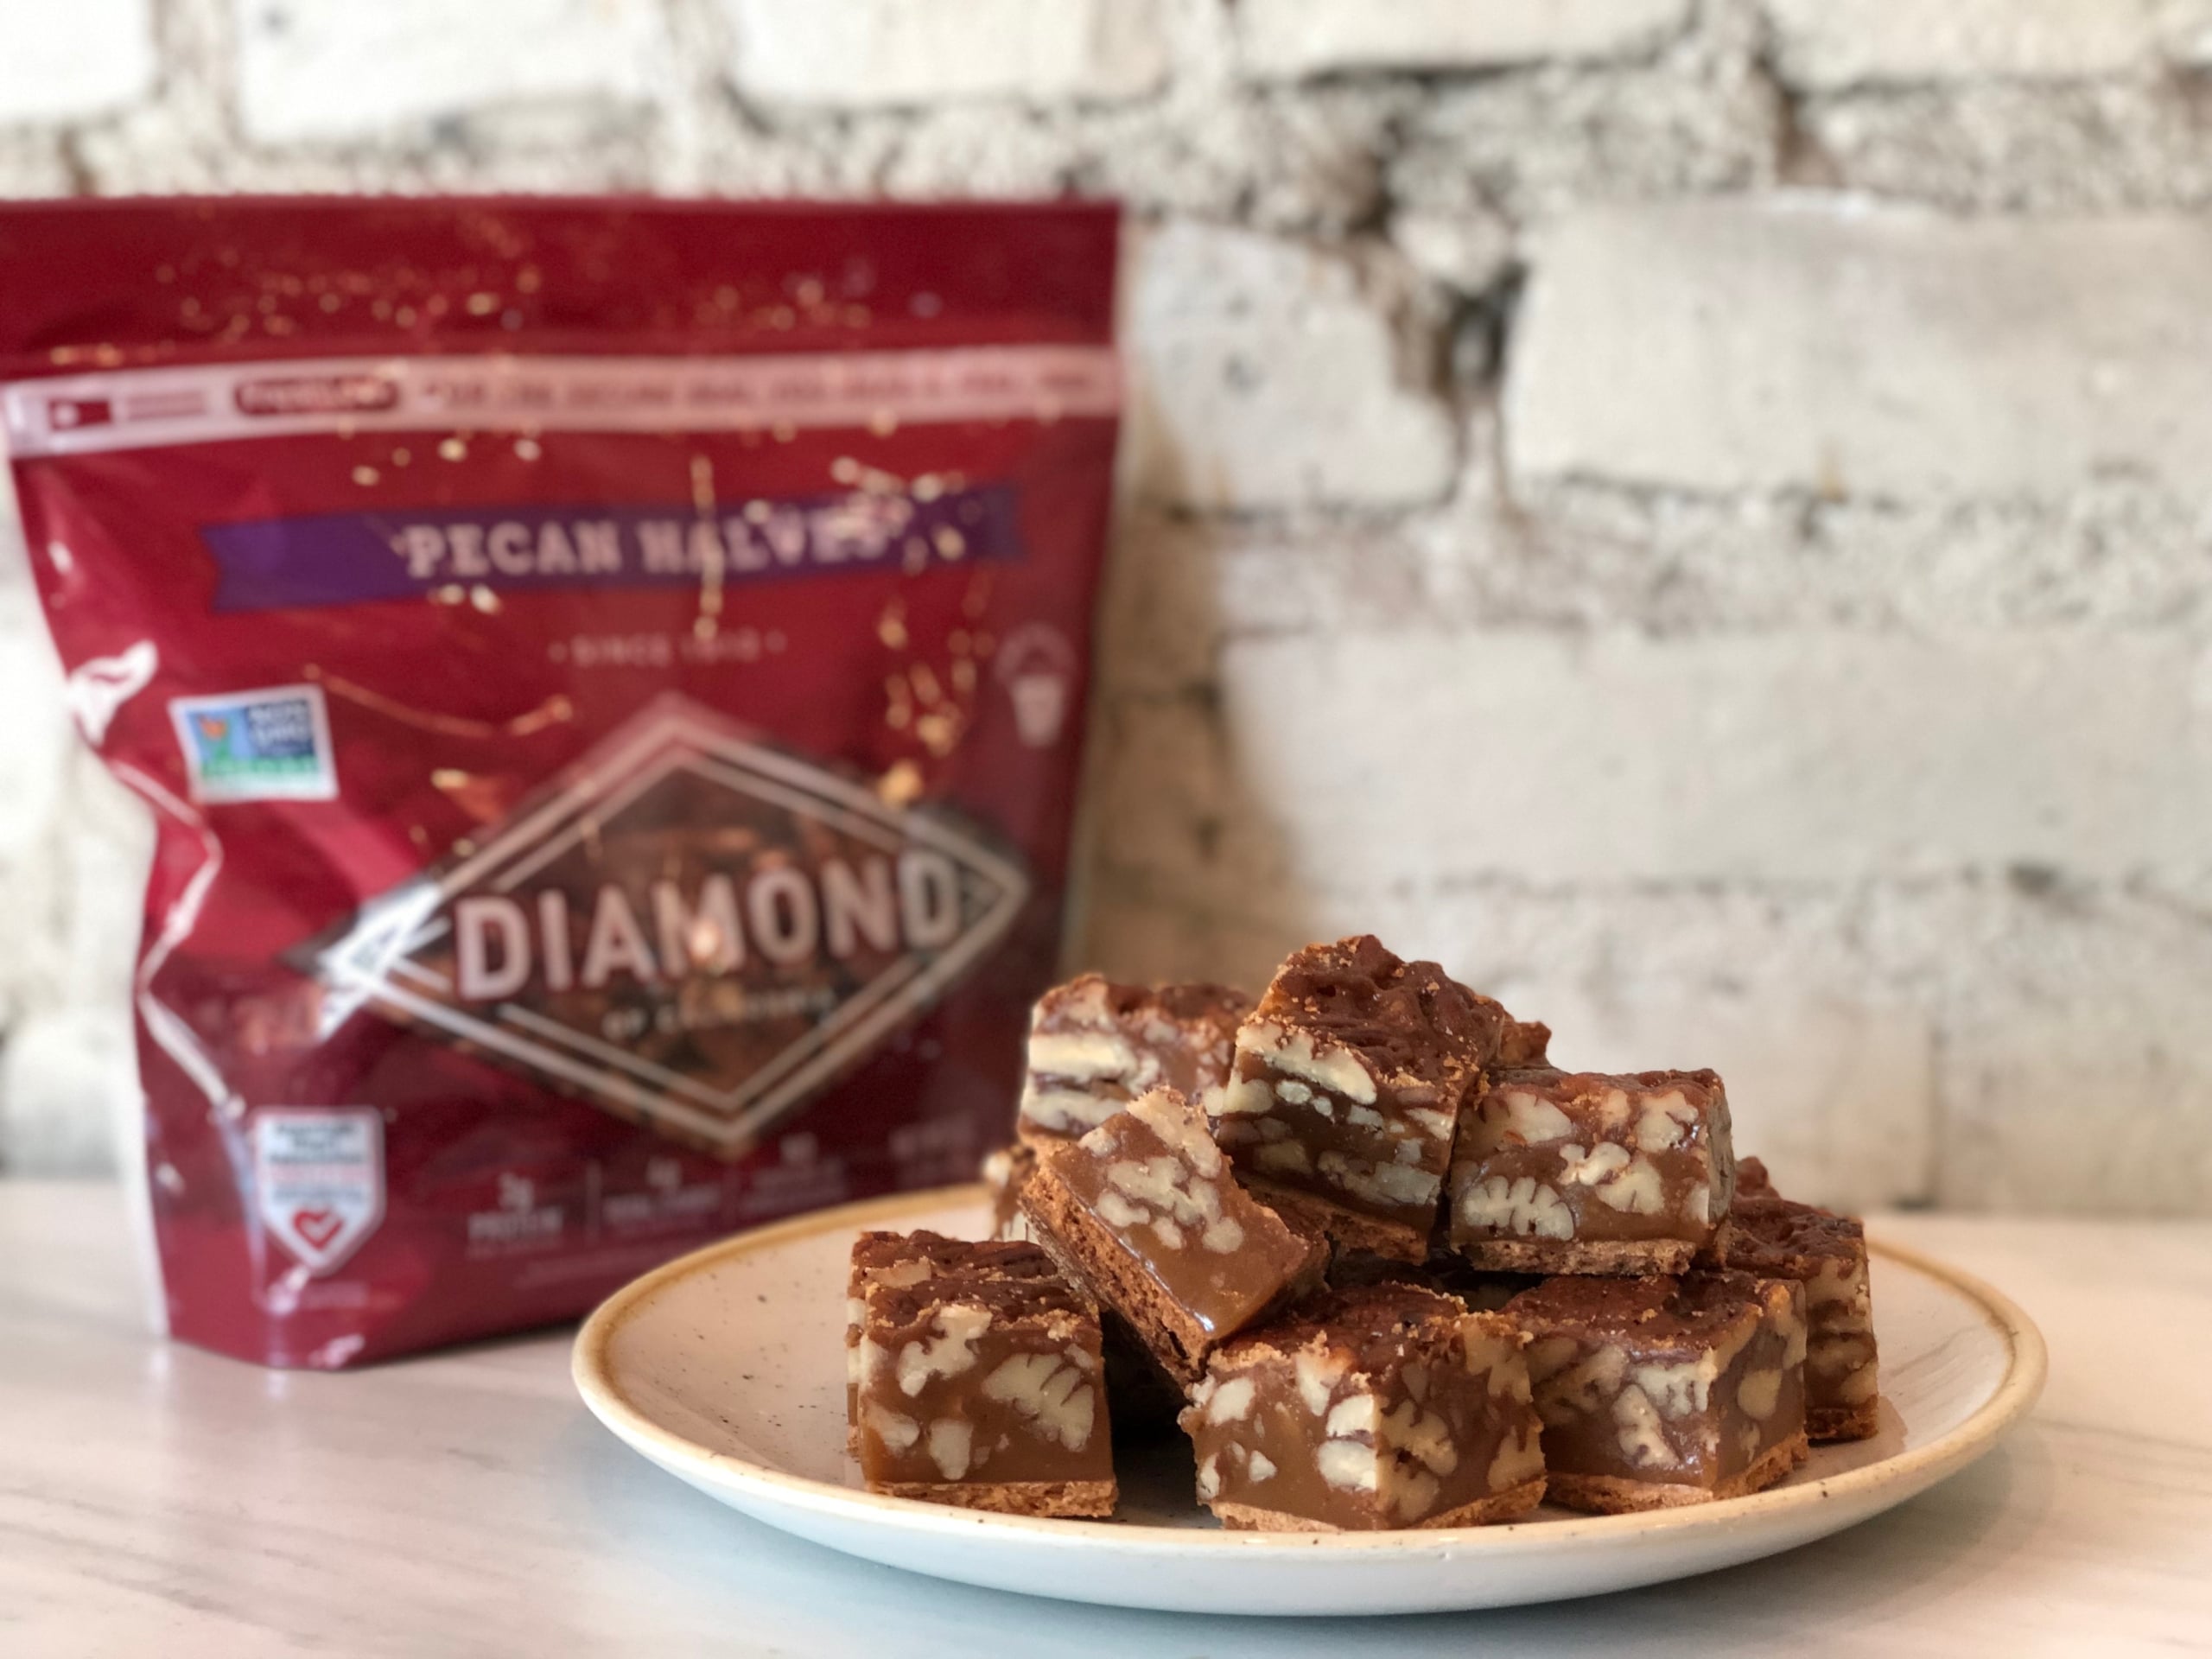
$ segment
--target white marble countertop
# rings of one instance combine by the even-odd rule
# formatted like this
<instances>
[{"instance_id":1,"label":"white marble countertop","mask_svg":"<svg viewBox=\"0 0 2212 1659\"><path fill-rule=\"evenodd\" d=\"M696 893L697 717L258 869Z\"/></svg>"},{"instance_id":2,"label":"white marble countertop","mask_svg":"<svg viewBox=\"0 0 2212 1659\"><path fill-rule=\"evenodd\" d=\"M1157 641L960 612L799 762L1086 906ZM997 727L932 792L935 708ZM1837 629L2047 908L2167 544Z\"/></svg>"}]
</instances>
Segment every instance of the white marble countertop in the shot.
<instances>
[{"instance_id":1,"label":"white marble countertop","mask_svg":"<svg viewBox=\"0 0 2212 1659\"><path fill-rule=\"evenodd\" d=\"M1944 1256L2001 1286L2043 1325L2052 1351L2050 1386L2032 1420L1986 1461L1898 1510L1796 1554L1694 1580L1586 1602L1489 1613L1370 1620L1245 1620L1117 1612L944 1585L843 1558L748 1522L652 1469L596 1426L571 1394L565 1331L335 1376L271 1373L149 1338L143 1328L118 1196L111 1187L0 1183L0 1652L18 1656L508 1655L703 1653L880 1656L1364 1656L1802 1653L2063 1655L2212 1647L2212 1225L1891 1217L1876 1230Z\"/></svg>"}]
</instances>

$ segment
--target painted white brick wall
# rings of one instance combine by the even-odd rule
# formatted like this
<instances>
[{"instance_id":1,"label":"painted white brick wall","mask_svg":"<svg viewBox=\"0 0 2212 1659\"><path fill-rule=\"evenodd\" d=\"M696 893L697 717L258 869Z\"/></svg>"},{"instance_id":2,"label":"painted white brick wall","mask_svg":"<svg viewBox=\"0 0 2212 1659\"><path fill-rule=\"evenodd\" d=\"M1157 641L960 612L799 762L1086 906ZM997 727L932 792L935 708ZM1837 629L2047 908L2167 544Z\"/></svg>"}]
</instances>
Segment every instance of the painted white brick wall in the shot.
<instances>
[{"instance_id":1,"label":"painted white brick wall","mask_svg":"<svg viewBox=\"0 0 2212 1659\"><path fill-rule=\"evenodd\" d=\"M0 705L10 709L10 725L0 747L0 912L11 917L10 938L0 966L0 1173L11 1166L74 1172L104 1167L112 1155L117 1120L129 1116L137 1098L130 1004L131 975L153 827L143 808L78 744L63 702L60 672L29 583L7 480L0 478Z\"/></svg>"},{"instance_id":2,"label":"painted white brick wall","mask_svg":"<svg viewBox=\"0 0 2212 1659\"><path fill-rule=\"evenodd\" d=\"M1541 885L1622 880L1790 882L1934 878L1959 869L2043 863L2115 880L2143 869L2190 868L2204 858L2212 810L2212 662L2202 645L2163 635L2102 639L2065 629L1931 641L1899 634L1804 629L1656 638L1642 632L1405 629L1232 641L1221 666L1223 693L1248 788L1272 804L1297 885L1359 893L1400 883L1506 875Z\"/></svg>"},{"instance_id":3,"label":"painted white brick wall","mask_svg":"<svg viewBox=\"0 0 2212 1659\"><path fill-rule=\"evenodd\" d=\"M32 1L10 5L0 17L0 121L54 123L105 114L144 97L152 88L156 70L150 0L75 0L66 5Z\"/></svg>"},{"instance_id":4,"label":"painted white brick wall","mask_svg":"<svg viewBox=\"0 0 2212 1659\"><path fill-rule=\"evenodd\" d=\"M1530 292L1514 339L1506 423L1514 469L1523 475L1593 475L1699 491L1802 489L1836 497L2060 496L2120 474L2188 494L2200 487L2211 435L2212 222L2177 217L2078 222L1961 221L1917 209L1819 197L1596 210L1559 223L1533 254Z\"/></svg>"},{"instance_id":5,"label":"painted white brick wall","mask_svg":"<svg viewBox=\"0 0 2212 1659\"><path fill-rule=\"evenodd\" d=\"M2199 67L2212 61L2212 0L2164 0L2158 12L2164 50L2176 62Z\"/></svg>"},{"instance_id":6,"label":"painted white brick wall","mask_svg":"<svg viewBox=\"0 0 2212 1659\"><path fill-rule=\"evenodd\" d=\"M1785 73L1802 85L1825 89L1872 83L2020 77L2080 79L2129 69L2158 59L2173 26L2164 22L2158 0L1765 0Z\"/></svg>"},{"instance_id":7,"label":"painted white brick wall","mask_svg":"<svg viewBox=\"0 0 2212 1659\"><path fill-rule=\"evenodd\" d=\"M1390 282L1388 269L1370 270L1368 289L1351 263L1283 240L1182 223L1133 240L1126 327L1131 344L1132 468L1146 493L1192 508L1407 504L1435 499L1447 489L1453 468L1454 432L1442 406L1416 385L1375 289Z\"/></svg>"},{"instance_id":8,"label":"painted white brick wall","mask_svg":"<svg viewBox=\"0 0 2212 1659\"><path fill-rule=\"evenodd\" d=\"M450 3L448 0L233 0L238 47L238 93L245 130L262 142L348 140L459 116L480 108L569 100L640 102L652 91L666 43L663 13L654 0L498 0L498 3Z\"/></svg>"},{"instance_id":9,"label":"painted white brick wall","mask_svg":"<svg viewBox=\"0 0 2212 1659\"><path fill-rule=\"evenodd\" d=\"M1554 1023L1564 1054L1590 1065L1713 1064L1728 1076L1743 1135L1794 1187L1838 1202L2212 1212L2212 496L2200 459L2212 450L2212 143L2187 76L2212 56L2212 0L819 0L85 1L13 17L0 67L0 190L623 188L814 194L1118 192L1134 217L1124 301L1133 394L1123 519L1102 626L1089 900L1075 954L1122 974L1257 979L1293 944L1368 926ZM148 823L72 745L18 557L0 537L0 900L16 929L0 962L0 1168L92 1168L132 1096L127 1003Z\"/></svg>"},{"instance_id":10,"label":"painted white brick wall","mask_svg":"<svg viewBox=\"0 0 2212 1659\"><path fill-rule=\"evenodd\" d=\"M998 98L1036 101L1135 99L1157 90L1168 71L1166 52L1154 0L721 0L736 36L731 73L741 92L769 103L823 106L922 105L934 101Z\"/></svg>"},{"instance_id":11,"label":"painted white brick wall","mask_svg":"<svg viewBox=\"0 0 2212 1659\"><path fill-rule=\"evenodd\" d=\"M1692 12L1689 0L1241 0L1237 16L1247 60L1260 75L1291 77L1352 69L1441 69L1629 54L1651 48L1682 29Z\"/></svg>"}]
</instances>

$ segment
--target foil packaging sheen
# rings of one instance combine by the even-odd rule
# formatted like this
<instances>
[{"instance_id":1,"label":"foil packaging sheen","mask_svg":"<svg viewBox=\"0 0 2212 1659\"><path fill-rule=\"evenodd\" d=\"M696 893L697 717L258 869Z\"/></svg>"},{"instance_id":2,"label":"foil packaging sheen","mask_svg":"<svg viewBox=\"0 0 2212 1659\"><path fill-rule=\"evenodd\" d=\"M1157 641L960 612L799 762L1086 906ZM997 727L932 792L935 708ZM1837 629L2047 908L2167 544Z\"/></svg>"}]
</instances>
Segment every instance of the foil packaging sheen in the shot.
<instances>
[{"instance_id":1,"label":"foil packaging sheen","mask_svg":"<svg viewBox=\"0 0 2212 1659\"><path fill-rule=\"evenodd\" d=\"M1119 402L1111 334L1116 219L1101 207L754 207L623 202L229 200L0 207L0 410L33 566L84 736L159 822L136 986L145 1181L170 1329L184 1339L271 1364L333 1367L574 1314L651 1263L735 1228L842 1200L964 1178L1009 1128L1027 1008L1054 967Z\"/></svg>"}]
</instances>

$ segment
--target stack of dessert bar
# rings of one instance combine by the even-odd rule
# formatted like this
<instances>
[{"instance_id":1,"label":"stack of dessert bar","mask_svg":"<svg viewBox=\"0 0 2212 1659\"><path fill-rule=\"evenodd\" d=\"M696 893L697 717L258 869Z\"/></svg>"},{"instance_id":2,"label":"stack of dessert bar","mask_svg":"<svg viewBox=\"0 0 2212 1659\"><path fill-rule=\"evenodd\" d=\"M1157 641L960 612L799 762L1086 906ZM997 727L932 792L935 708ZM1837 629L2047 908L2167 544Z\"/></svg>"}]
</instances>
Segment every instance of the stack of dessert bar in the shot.
<instances>
[{"instance_id":1,"label":"stack of dessert bar","mask_svg":"<svg viewBox=\"0 0 2212 1659\"><path fill-rule=\"evenodd\" d=\"M986 1243L868 1234L854 1249L850 1330L853 1450L871 1490L1029 1514L1110 1515L1114 1503L1109 1436L1182 1431L1192 1445L1198 1497L1229 1527L1304 1530L1448 1527L1514 1518L1543 1502L1613 1513L1751 1493L1788 1474L1813 1440L1864 1438L1876 1427L1876 1360L1860 1224L1778 1196L1755 1160L1735 1160L1722 1080L1712 1071L1568 1072L1548 1059L1549 1031L1364 935L1294 953L1258 1001L1219 986L1122 987L1090 975L1048 992L1034 1009L1016 1141L988 1164L998 1240Z\"/></svg>"}]
</instances>

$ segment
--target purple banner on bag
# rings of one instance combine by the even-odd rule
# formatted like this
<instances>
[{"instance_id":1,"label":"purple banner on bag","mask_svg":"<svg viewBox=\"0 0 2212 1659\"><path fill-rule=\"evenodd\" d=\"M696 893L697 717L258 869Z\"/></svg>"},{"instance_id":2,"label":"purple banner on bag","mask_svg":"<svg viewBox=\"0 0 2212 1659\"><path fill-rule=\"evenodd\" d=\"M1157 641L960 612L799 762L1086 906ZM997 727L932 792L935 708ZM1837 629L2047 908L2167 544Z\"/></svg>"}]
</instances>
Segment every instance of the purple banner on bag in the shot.
<instances>
[{"instance_id":1,"label":"purple banner on bag","mask_svg":"<svg viewBox=\"0 0 2212 1659\"><path fill-rule=\"evenodd\" d=\"M220 569L213 610L223 613L333 606L423 596L452 588L520 591L566 588L729 586L865 569L922 570L963 562L1007 560L1020 556L1016 494L999 486L920 497L874 492L752 502L706 514L685 506L510 506L316 515L203 527L200 533Z\"/></svg>"}]
</instances>

